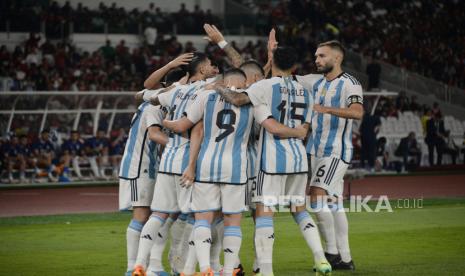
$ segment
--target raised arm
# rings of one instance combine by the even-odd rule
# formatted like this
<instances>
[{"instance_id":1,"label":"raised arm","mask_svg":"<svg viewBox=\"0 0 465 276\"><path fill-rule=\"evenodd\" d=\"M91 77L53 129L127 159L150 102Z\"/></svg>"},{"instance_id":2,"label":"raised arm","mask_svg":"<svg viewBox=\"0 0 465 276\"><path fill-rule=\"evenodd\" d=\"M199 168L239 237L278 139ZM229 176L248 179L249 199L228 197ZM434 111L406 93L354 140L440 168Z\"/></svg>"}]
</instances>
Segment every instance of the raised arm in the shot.
<instances>
[{"instance_id":1,"label":"raised arm","mask_svg":"<svg viewBox=\"0 0 465 276\"><path fill-rule=\"evenodd\" d=\"M217 29L216 25L204 24L204 29L207 35L206 39L216 44L221 48L223 49L223 50L231 61L233 66L237 68L241 65L244 61L241 55L236 51L232 45L226 42L222 33Z\"/></svg>"},{"instance_id":2,"label":"raised arm","mask_svg":"<svg viewBox=\"0 0 465 276\"><path fill-rule=\"evenodd\" d=\"M350 119L358 119L358 120L362 119L364 111L363 109L363 105L358 103L354 103L349 106L350 107L344 108L340 108L328 107L320 105L315 105L313 106L313 110L320 113L324 113L333 115L339 117Z\"/></svg>"},{"instance_id":3,"label":"raised arm","mask_svg":"<svg viewBox=\"0 0 465 276\"><path fill-rule=\"evenodd\" d=\"M152 126L148 128L148 136L150 140L160 145L164 146L168 143L169 137L163 132L159 126Z\"/></svg>"},{"instance_id":4,"label":"raised arm","mask_svg":"<svg viewBox=\"0 0 465 276\"><path fill-rule=\"evenodd\" d=\"M268 132L281 138L297 138L303 140L306 138L309 126L306 124L300 125L294 128L291 128L287 126L280 123L273 118L268 118L261 123L262 127L264 127Z\"/></svg>"},{"instance_id":5,"label":"raised arm","mask_svg":"<svg viewBox=\"0 0 465 276\"><path fill-rule=\"evenodd\" d=\"M196 165L197 160L203 138L204 133L203 132L203 121L198 122L192 130L190 140L190 144L189 161L188 165L181 178L181 182L185 185L192 185L195 179Z\"/></svg>"},{"instance_id":6,"label":"raised arm","mask_svg":"<svg viewBox=\"0 0 465 276\"><path fill-rule=\"evenodd\" d=\"M152 73L144 82L144 87L148 89L152 89L156 87L167 73L171 70L180 66L188 64L192 59L193 57L193 53L186 53L177 57L161 68Z\"/></svg>"},{"instance_id":7,"label":"raised arm","mask_svg":"<svg viewBox=\"0 0 465 276\"><path fill-rule=\"evenodd\" d=\"M194 126L194 122L193 124L187 117L182 117L181 119L175 120L163 120L163 126L168 129L174 132L179 133L183 133Z\"/></svg>"},{"instance_id":8,"label":"raised arm","mask_svg":"<svg viewBox=\"0 0 465 276\"><path fill-rule=\"evenodd\" d=\"M273 52L276 48L278 44L276 37L275 29L273 28L270 32L269 34L267 46L268 59L266 64L265 64L263 68L265 73L265 77L269 76L268 75L271 71L273 55Z\"/></svg>"}]
</instances>

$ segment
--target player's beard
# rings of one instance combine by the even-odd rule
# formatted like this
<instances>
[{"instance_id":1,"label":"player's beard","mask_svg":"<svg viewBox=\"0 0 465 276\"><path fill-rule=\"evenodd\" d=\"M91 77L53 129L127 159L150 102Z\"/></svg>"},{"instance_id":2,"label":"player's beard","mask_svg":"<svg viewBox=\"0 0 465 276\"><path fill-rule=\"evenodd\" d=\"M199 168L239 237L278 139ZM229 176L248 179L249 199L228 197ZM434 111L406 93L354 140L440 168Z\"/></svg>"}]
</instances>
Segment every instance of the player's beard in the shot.
<instances>
[{"instance_id":1,"label":"player's beard","mask_svg":"<svg viewBox=\"0 0 465 276\"><path fill-rule=\"evenodd\" d=\"M317 72L322 74L326 74L332 71L333 69L333 65L329 65L328 63L328 65L320 67L319 69L317 66Z\"/></svg>"}]
</instances>

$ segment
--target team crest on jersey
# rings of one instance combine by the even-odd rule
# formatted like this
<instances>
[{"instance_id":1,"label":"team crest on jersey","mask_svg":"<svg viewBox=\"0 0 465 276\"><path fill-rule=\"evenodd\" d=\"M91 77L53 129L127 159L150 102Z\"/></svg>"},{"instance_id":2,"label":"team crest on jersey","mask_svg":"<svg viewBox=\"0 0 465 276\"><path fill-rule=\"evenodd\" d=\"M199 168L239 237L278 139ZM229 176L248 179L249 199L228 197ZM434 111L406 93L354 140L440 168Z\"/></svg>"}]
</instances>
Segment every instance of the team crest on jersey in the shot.
<instances>
[{"instance_id":1,"label":"team crest on jersey","mask_svg":"<svg viewBox=\"0 0 465 276\"><path fill-rule=\"evenodd\" d=\"M316 178L314 182L316 183L320 183L320 178Z\"/></svg>"}]
</instances>

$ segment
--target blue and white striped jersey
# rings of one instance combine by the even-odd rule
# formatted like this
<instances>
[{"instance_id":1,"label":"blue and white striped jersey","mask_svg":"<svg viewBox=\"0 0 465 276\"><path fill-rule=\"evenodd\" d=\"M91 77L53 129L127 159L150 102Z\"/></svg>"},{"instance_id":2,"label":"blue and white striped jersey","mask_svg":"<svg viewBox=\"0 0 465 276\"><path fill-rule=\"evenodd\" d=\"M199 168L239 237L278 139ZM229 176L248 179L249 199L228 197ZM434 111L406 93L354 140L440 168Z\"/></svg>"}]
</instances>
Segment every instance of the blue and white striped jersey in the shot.
<instances>
[{"instance_id":1,"label":"blue and white striped jersey","mask_svg":"<svg viewBox=\"0 0 465 276\"><path fill-rule=\"evenodd\" d=\"M177 120L181 118L187 109L194 101L198 97L199 93L203 93L202 87L207 83L204 81L197 81L192 83L175 87L169 91L158 95L159 102L162 106L166 107L169 112L167 116L168 120ZM159 172L163 173L181 175L187 166L189 159L189 152L190 146L188 134L186 133L181 134L170 132L169 137L169 141L165 147L160 162Z\"/></svg>"},{"instance_id":2,"label":"blue and white striped jersey","mask_svg":"<svg viewBox=\"0 0 465 276\"><path fill-rule=\"evenodd\" d=\"M203 119L204 125L204 138L202 142L196 167L196 181L208 183L229 184L246 184L248 180L247 172L248 168L247 148L254 116L254 109L252 105L237 107L227 102L218 94L214 91L205 91L208 93L201 95L187 111L187 117L191 122L196 123Z\"/></svg>"},{"instance_id":3,"label":"blue and white striped jersey","mask_svg":"<svg viewBox=\"0 0 465 276\"><path fill-rule=\"evenodd\" d=\"M308 91L291 76L287 77L273 77L269 79L262 80L250 86L246 91L250 99L254 106L263 104L267 106L273 118L279 122L289 127L295 127L306 123L310 123L312 107L312 102ZM308 171L308 167L305 149L303 141L295 138L282 139L273 135L262 128L260 139L260 170L269 174L288 174L303 173Z\"/></svg>"},{"instance_id":4,"label":"blue and white striped jersey","mask_svg":"<svg viewBox=\"0 0 465 276\"><path fill-rule=\"evenodd\" d=\"M155 179L157 174L159 145L152 141L148 137L148 128L152 126L157 126L162 127L162 121L166 113L159 107L154 106L144 101L138 108L132 119L129 133L121 163L119 177L123 179L136 179L140 177L141 173L148 174L149 178Z\"/></svg>"},{"instance_id":5,"label":"blue and white striped jersey","mask_svg":"<svg viewBox=\"0 0 465 276\"><path fill-rule=\"evenodd\" d=\"M255 121L254 120L253 126L251 130L250 136L247 148L248 155L248 172L247 172L249 179L251 179L256 178L258 173L257 166L257 161L259 145L260 125Z\"/></svg>"},{"instance_id":6,"label":"blue and white striped jersey","mask_svg":"<svg viewBox=\"0 0 465 276\"><path fill-rule=\"evenodd\" d=\"M308 138L307 149L307 153L319 157L336 157L347 163L351 161L353 154L352 135L353 119L348 119L339 117L329 114L323 114L314 112L312 116L312 131ZM315 103L325 106L339 108L346 108L355 103L363 104L363 94L361 84L352 76L344 72L331 81L327 81L322 75L314 75L298 76L297 79L306 87L312 91L312 97Z\"/></svg>"}]
</instances>

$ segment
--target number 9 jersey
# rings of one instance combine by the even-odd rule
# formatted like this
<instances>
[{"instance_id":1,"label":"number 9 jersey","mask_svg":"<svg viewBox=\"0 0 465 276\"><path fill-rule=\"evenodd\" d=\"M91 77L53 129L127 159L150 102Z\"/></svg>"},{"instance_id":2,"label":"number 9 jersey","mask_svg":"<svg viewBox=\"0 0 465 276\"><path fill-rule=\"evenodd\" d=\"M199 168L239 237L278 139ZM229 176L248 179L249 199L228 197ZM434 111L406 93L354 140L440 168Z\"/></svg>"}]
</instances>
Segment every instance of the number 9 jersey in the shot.
<instances>
[{"instance_id":1,"label":"number 9 jersey","mask_svg":"<svg viewBox=\"0 0 465 276\"><path fill-rule=\"evenodd\" d=\"M237 107L227 102L218 94L214 91L205 91L204 95L199 96L186 112L188 121L196 123L203 119L204 127L204 138L202 142L197 162L196 171L196 182L222 184L246 184L248 180L247 171L248 164L247 151L248 142L254 117L254 109L252 105ZM267 116L267 112L259 112L260 116Z\"/></svg>"},{"instance_id":2,"label":"number 9 jersey","mask_svg":"<svg viewBox=\"0 0 465 276\"><path fill-rule=\"evenodd\" d=\"M286 77L274 77L256 82L245 91L254 106L266 105L273 118L283 124L289 127L295 127L306 123L310 123L313 104L308 91L291 76ZM308 165L305 147L302 140L291 138L283 139L275 136L262 128L260 139L259 169L268 174L287 174L306 173L308 170Z\"/></svg>"}]
</instances>

